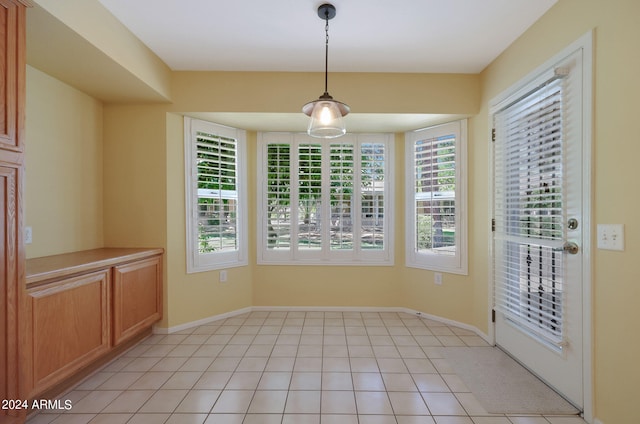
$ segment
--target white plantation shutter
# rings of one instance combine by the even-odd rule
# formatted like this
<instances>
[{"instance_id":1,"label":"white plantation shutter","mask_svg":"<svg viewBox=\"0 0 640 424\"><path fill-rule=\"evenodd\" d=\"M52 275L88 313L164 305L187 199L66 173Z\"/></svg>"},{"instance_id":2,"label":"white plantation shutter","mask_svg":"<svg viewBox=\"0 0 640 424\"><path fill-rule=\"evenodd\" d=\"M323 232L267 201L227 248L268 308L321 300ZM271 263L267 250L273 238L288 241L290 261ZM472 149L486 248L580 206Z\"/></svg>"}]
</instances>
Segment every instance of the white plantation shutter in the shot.
<instances>
[{"instance_id":1,"label":"white plantation shutter","mask_svg":"<svg viewBox=\"0 0 640 424\"><path fill-rule=\"evenodd\" d=\"M333 143L319 143L314 139L302 134L276 133L261 133L259 137L260 147L260 174L259 193L261 206L258 259L260 263L298 263L339 265L360 264L387 265L392 263L390 219L387 193L391 186L389 171L392 160L392 137L388 135L347 135Z\"/></svg>"},{"instance_id":2,"label":"white plantation shutter","mask_svg":"<svg viewBox=\"0 0 640 424\"><path fill-rule=\"evenodd\" d=\"M420 251L426 250L439 255L455 255L455 249L455 192L455 148L456 138L454 134L440 136L417 141L414 145L415 173L415 198L416 216L419 223L423 217L430 224L425 230L425 237L417 238L416 248Z\"/></svg>"},{"instance_id":3,"label":"white plantation shutter","mask_svg":"<svg viewBox=\"0 0 640 424\"><path fill-rule=\"evenodd\" d=\"M354 157L354 144L330 144L330 164L329 168L330 176L330 186L331 218L330 216L331 233L330 246L332 250L352 250L354 246L353 230L355 223L354 219L355 201L354 173L356 173Z\"/></svg>"},{"instance_id":4,"label":"white plantation shutter","mask_svg":"<svg viewBox=\"0 0 640 424\"><path fill-rule=\"evenodd\" d=\"M246 214L244 186L244 151L245 135L243 131L185 117L185 145L187 244L187 272L194 272L241 265L246 264Z\"/></svg>"},{"instance_id":5,"label":"white plantation shutter","mask_svg":"<svg viewBox=\"0 0 640 424\"><path fill-rule=\"evenodd\" d=\"M218 251L236 250L238 246L237 221L237 202L238 198L237 183L236 152L237 143L235 139L223 137L198 131L196 135L196 158L198 214L197 222L198 226L198 249L200 254Z\"/></svg>"},{"instance_id":6,"label":"white plantation shutter","mask_svg":"<svg viewBox=\"0 0 640 424\"><path fill-rule=\"evenodd\" d=\"M265 217L266 221L264 224L267 230L267 248L272 249L287 250L291 248L291 240L290 236L292 217L291 206L290 175L291 153L291 145L283 143L282 144L274 143L268 145L266 156L266 197L268 200Z\"/></svg>"},{"instance_id":7,"label":"white plantation shutter","mask_svg":"<svg viewBox=\"0 0 640 424\"><path fill-rule=\"evenodd\" d=\"M466 274L466 183L463 177L466 164L466 121L459 121L405 134L407 145L407 197L412 202L407 209L407 262L408 266Z\"/></svg>"},{"instance_id":8,"label":"white plantation shutter","mask_svg":"<svg viewBox=\"0 0 640 424\"><path fill-rule=\"evenodd\" d=\"M322 146L319 144L299 144L298 151L297 172L298 190L297 248L300 250L314 250L321 249L323 241L322 196Z\"/></svg>"},{"instance_id":9,"label":"white plantation shutter","mask_svg":"<svg viewBox=\"0 0 640 424\"><path fill-rule=\"evenodd\" d=\"M386 220L385 199L387 192L385 186L387 177L385 171L388 160L386 146L382 143L361 143L360 148L360 191L361 207L360 236L362 249L381 250L385 248L385 224Z\"/></svg>"},{"instance_id":10,"label":"white plantation shutter","mask_svg":"<svg viewBox=\"0 0 640 424\"><path fill-rule=\"evenodd\" d=\"M555 70L527 92L494 113L494 142L495 220L494 247L497 259L495 265L495 308L512 321L547 341L560 346L563 342L563 268L565 264L564 254L557 250L565 241L563 176L565 172L563 156L565 131L564 113L567 94L564 88L569 77L564 70Z\"/></svg>"}]
</instances>

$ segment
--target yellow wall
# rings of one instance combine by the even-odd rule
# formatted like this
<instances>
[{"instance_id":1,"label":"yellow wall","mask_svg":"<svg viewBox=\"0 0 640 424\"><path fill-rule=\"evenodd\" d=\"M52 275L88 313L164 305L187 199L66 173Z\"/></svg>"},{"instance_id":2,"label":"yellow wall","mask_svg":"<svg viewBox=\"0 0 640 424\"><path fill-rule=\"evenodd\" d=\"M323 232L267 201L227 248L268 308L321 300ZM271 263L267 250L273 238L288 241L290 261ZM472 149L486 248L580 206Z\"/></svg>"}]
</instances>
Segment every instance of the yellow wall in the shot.
<instances>
[{"instance_id":1,"label":"yellow wall","mask_svg":"<svg viewBox=\"0 0 640 424\"><path fill-rule=\"evenodd\" d=\"M112 107L107 104L104 108L104 205L105 247L164 247L166 242L166 161L166 130L165 113L156 108L145 106Z\"/></svg>"},{"instance_id":2,"label":"yellow wall","mask_svg":"<svg viewBox=\"0 0 640 424\"><path fill-rule=\"evenodd\" d=\"M26 168L25 211L26 225L33 228L33 243L26 246L26 253L29 258L99 247L103 246L103 108L101 102L33 68L27 67L26 129Z\"/></svg>"},{"instance_id":3,"label":"yellow wall","mask_svg":"<svg viewBox=\"0 0 640 424\"><path fill-rule=\"evenodd\" d=\"M319 97L323 74L312 73L264 72L174 72L172 83L172 101L171 110L182 112L254 112L299 113L303 103ZM347 100L352 110L358 113L387 113L452 114L471 115L478 112L480 93L479 76L468 74L390 74L368 73L331 73L331 92L340 94L341 99Z\"/></svg>"}]
</instances>

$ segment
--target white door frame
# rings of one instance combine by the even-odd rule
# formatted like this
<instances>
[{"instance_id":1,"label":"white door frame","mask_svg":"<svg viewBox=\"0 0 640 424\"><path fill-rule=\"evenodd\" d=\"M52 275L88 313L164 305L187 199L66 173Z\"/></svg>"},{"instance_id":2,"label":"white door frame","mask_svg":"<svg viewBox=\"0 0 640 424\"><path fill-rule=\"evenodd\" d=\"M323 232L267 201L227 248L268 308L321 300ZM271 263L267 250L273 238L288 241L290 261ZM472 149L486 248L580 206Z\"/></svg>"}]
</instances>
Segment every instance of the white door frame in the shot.
<instances>
[{"instance_id":1,"label":"white door frame","mask_svg":"<svg viewBox=\"0 0 640 424\"><path fill-rule=\"evenodd\" d=\"M593 423L593 383L592 306L592 228L591 210L592 198L592 144L593 121L592 111L593 107L593 31L589 31L577 40L513 85L489 101L489 131L487 139L490 143L489 156L489 170L493 169L494 146L491 140L492 119L494 106L501 102L510 95L520 89L571 52L583 48L583 83L582 102L583 106L582 117L583 124L582 157L583 161L582 212L583 243L581 247L582 255L582 289L583 307L582 305L583 331L582 337L583 343L583 418L589 423ZM493 264L494 258L493 235L488 238L489 248L489 297L488 324L490 342L495 345L495 325L493 321L492 312L494 306L494 281ZM494 217L494 180L490 177L489 190L489 216Z\"/></svg>"}]
</instances>

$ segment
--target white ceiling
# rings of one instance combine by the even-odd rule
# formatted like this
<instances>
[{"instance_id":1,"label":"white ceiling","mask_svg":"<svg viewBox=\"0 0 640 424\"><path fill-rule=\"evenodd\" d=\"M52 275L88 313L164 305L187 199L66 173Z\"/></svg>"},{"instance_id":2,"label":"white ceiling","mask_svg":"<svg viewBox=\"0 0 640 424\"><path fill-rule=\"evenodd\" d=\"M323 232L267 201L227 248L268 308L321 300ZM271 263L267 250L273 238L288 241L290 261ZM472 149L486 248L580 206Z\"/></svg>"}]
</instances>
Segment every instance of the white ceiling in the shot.
<instances>
[{"instance_id":1,"label":"white ceiling","mask_svg":"<svg viewBox=\"0 0 640 424\"><path fill-rule=\"evenodd\" d=\"M329 72L343 72L479 73L558 0L332 0L338 15L329 23ZM173 70L296 71L324 71L324 21L317 16L317 9L323 0L98 0Z\"/></svg>"},{"instance_id":2,"label":"white ceiling","mask_svg":"<svg viewBox=\"0 0 640 424\"><path fill-rule=\"evenodd\" d=\"M558 0L393 0L330 0L337 9L337 16L329 22L329 72L470 73L479 73L552 6ZM324 21L317 16L317 9L325 0L97 0L173 70L324 72ZM153 90L122 69L89 43L39 5L27 13L27 61L31 65L105 102L167 101L163 94ZM345 119L348 132L402 132L463 118L459 115L368 113L353 110ZM259 131L305 131L309 119L301 113L231 113L199 111L191 115L226 125ZM350 101L333 92L343 101ZM300 99L301 104L312 99Z\"/></svg>"}]
</instances>

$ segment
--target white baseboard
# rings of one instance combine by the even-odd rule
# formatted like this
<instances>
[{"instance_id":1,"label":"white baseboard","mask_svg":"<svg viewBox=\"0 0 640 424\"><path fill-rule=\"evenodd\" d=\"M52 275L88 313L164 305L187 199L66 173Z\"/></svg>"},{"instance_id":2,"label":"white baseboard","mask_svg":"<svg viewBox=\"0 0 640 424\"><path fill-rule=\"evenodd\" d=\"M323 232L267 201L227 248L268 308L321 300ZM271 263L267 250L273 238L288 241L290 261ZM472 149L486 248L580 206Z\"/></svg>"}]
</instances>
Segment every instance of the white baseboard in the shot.
<instances>
[{"instance_id":1,"label":"white baseboard","mask_svg":"<svg viewBox=\"0 0 640 424\"><path fill-rule=\"evenodd\" d=\"M473 332L484 340L491 344L489 340L489 336L482 332L476 327L463 323L403 307L342 307L328 306L324 307L310 306L254 306L244 308L186 323L171 327L160 327L154 326L153 331L154 334L171 334L198 326L209 324L213 322L256 311L264 312L269 311L313 312L311 311L332 312L403 312L412 315L468 330ZM593 424L603 424L600 421Z\"/></svg>"},{"instance_id":2,"label":"white baseboard","mask_svg":"<svg viewBox=\"0 0 640 424\"><path fill-rule=\"evenodd\" d=\"M256 306L252 307L252 311L281 311L304 312L311 312L315 311L324 312L404 312L404 308L396 307L365 307L331 306L318 307L316 306Z\"/></svg>"},{"instance_id":3,"label":"white baseboard","mask_svg":"<svg viewBox=\"0 0 640 424\"><path fill-rule=\"evenodd\" d=\"M172 327L163 327L153 326L153 334L170 334L195 327L208 324L216 321L229 318L246 313L253 311L252 307L244 308L217 315L211 316L203 319L182 324Z\"/></svg>"},{"instance_id":4,"label":"white baseboard","mask_svg":"<svg viewBox=\"0 0 640 424\"><path fill-rule=\"evenodd\" d=\"M490 337L486 334L478 329L477 327L467 324L448 319L418 311L406 308L401 308L403 312L411 314L417 315L423 318L428 319L464 329L468 330L473 332L480 337L486 342L492 345L493 344L490 340Z\"/></svg>"},{"instance_id":5,"label":"white baseboard","mask_svg":"<svg viewBox=\"0 0 640 424\"><path fill-rule=\"evenodd\" d=\"M595 418L593 423L596 424L605 424L602 421L596 418Z\"/></svg>"}]
</instances>

